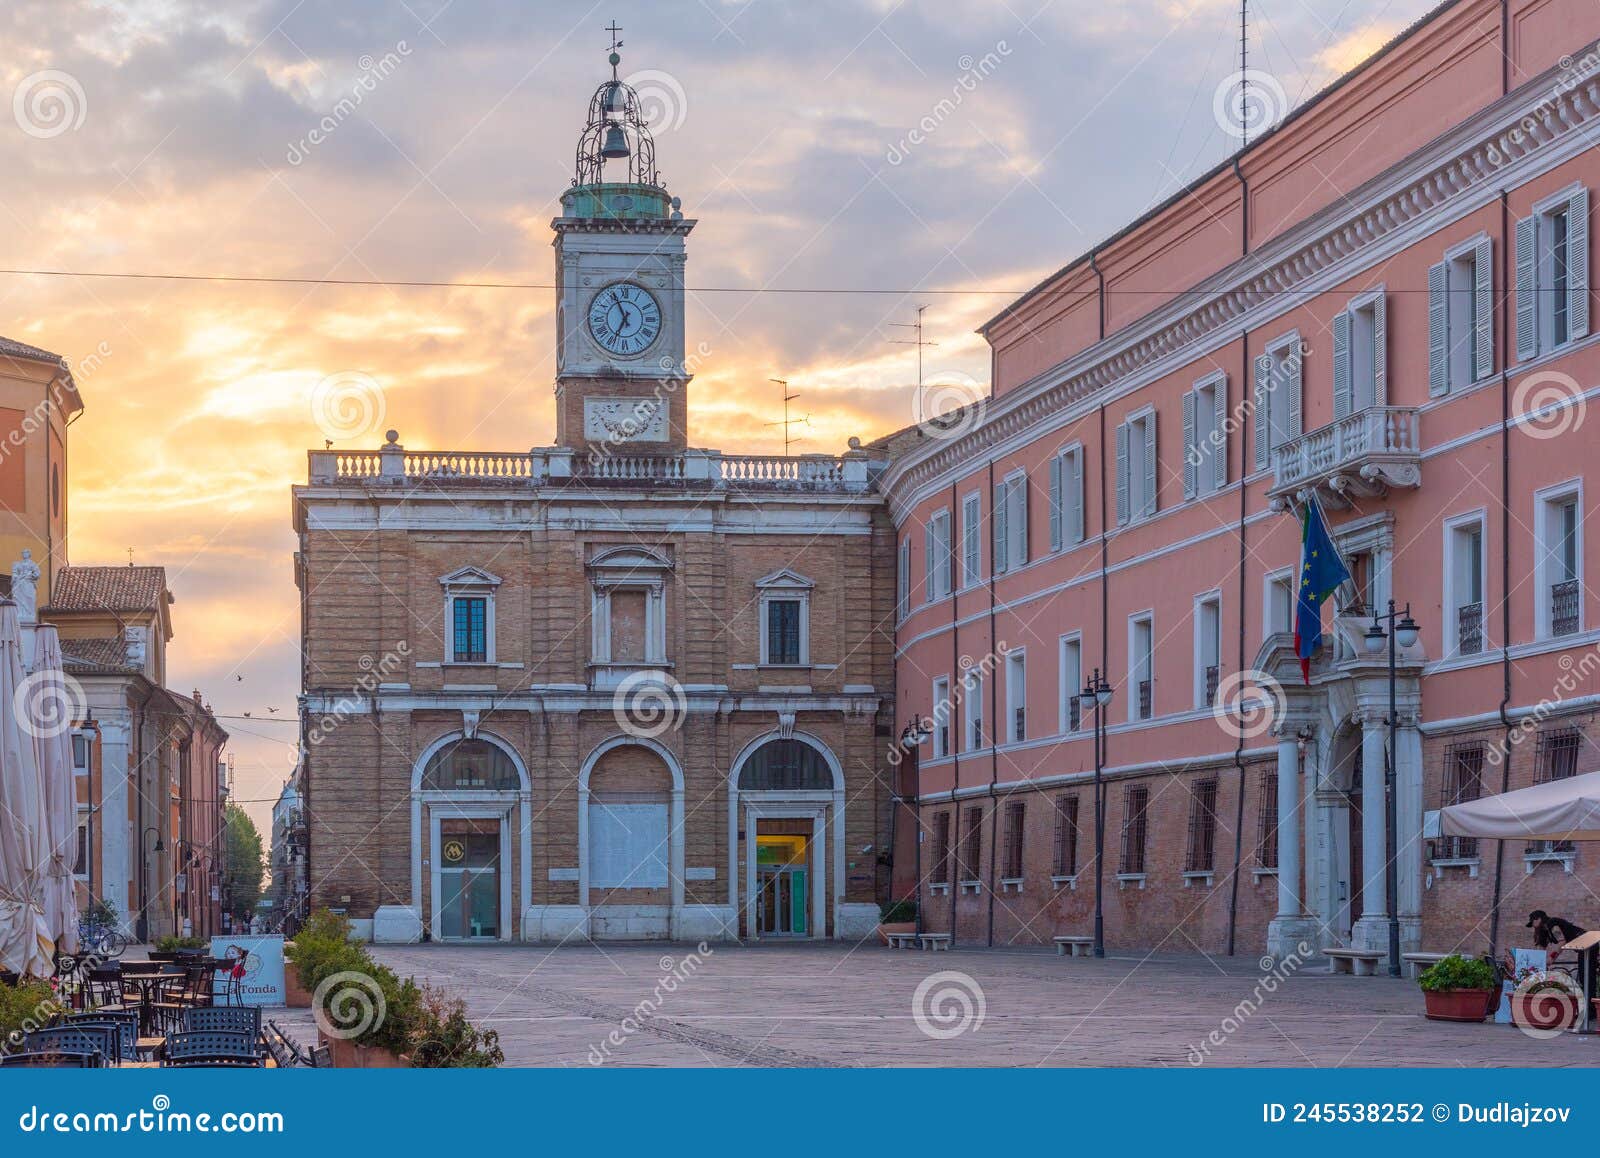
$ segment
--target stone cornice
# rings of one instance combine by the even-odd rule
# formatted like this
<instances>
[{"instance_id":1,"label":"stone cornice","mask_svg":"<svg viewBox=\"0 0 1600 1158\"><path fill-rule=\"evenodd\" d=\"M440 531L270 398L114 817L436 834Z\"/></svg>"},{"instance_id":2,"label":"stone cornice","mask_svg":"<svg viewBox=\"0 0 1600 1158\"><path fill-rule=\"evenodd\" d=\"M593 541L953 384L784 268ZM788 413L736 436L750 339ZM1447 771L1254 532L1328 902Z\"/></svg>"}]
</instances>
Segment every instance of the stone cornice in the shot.
<instances>
[{"instance_id":1,"label":"stone cornice","mask_svg":"<svg viewBox=\"0 0 1600 1158\"><path fill-rule=\"evenodd\" d=\"M1449 209L1496 197L1499 189L1527 178L1527 169L1589 145L1582 132L1600 119L1600 70L1573 76L1573 70L1593 61L1594 44L1574 54L1579 63L1566 70L1552 68L1305 221L1136 322L990 402L978 424L958 423L959 435L914 452L891 467L881 482L898 522L919 491L947 471L970 464L1040 422L1113 387L1156 377L1290 308L1335 275L1347 275L1396 238L1410 240L1444 224Z\"/></svg>"}]
</instances>

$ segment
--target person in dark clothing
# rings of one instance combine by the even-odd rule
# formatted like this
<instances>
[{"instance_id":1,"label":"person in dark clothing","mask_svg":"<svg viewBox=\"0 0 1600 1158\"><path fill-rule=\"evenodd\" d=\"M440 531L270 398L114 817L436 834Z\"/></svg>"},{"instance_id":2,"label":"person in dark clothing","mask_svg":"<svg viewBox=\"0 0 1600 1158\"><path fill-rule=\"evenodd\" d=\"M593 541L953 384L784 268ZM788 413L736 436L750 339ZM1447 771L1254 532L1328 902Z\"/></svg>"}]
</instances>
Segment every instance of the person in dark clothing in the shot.
<instances>
[{"instance_id":1,"label":"person in dark clothing","mask_svg":"<svg viewBox=\"0 0 1600 1158\"><path fill-rule=\"evenodd\" d=\"M1547 950L1552 960L1565 944L1580 936L1586 931L1567 919L1558 917L1552 918L1543 909L1531 911L1527 927L1534 931L1535 946Z\"/></svg>"}]
</instances>

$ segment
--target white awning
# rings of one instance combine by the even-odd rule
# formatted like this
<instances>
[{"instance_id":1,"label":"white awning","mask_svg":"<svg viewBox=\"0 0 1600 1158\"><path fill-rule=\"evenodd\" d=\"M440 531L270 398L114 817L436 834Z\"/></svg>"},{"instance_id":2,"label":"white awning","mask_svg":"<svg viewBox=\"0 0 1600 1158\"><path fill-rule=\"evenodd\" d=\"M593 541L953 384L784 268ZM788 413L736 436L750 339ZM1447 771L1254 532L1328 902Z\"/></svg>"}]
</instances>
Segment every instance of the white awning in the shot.
<instances>
[{"instance_id":1,"label":"white awning","mask_svg":"<svg viewBox=\"0 0 1600 1158\"><path fill-rule=\"evenodd\" d=\"M1439 835L1520 840L1600 840L1600 772L1594 772L1444 807L1439 813Z\"/></svg>"}]
</instances>

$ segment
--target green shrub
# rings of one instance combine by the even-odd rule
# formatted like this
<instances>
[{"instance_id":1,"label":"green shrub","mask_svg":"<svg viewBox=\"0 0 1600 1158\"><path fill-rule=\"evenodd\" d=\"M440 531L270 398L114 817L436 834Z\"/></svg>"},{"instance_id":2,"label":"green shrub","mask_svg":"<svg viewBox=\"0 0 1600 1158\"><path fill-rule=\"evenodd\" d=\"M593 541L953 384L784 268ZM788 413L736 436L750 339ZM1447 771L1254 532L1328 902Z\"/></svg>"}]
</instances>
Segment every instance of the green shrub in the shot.
<instances>
[{"instance_id":1,"label":"green shrub","mask_svg":"<svg viewBox=\"0 0 1600 1158\"><path fill-rule=\"evenodd\" d=\"M168 935L157 939L154 945L154 949L159 952L171 952L188 949L206 949L210 943L207 939L199 937L185 937Z\"/></svg>"},{"instance_id":2,"label":"green shrub","mask_svg":"<svg viewBox=\"0 0 1600 1158\"><path fill-rule=\"evenodd\" d=\"M913 899L905 899L899 901L883 902L880 906L880 923L886 924L912 922L917 919L917 902Z\"/></svg>"},{"instance_id":3,"label":"green shrub","mask_svg":"<svg viewBox=\"0 0 1600 1158\"><path fill-rule=\"evenodd\" d=\"M420 990L409 1047L412 1068L490 1068L504 1063L504 1055L498 1044L498 1033L492 1030L480 1030L467 1019L464 1001L431 986L425 986Z\"/></svg>"},{"instance_id":4,"label":"green shrub","mask_svg":"<svg viewBox=\"0 0 1600 1158\"><path fill-rule=\"evenodd\" d=\"M0 982L0 1051L8 1051L21 1047L21 1034L34 1029L43 1028L54 1015L62 1010L63 1006L51 985L43 981L27 980L15 985Z\"/></svg>"},{"instance_id":5,"label":"green shrub","mask_svg":"<svg viewBox=\"0 0 1600 1158\"><path fill-rule=\"evenodd\" d=\"M1451 955L1438 962L1422 973L1419 983L1424 991L1469 990L1493 990L1498 983L1498 974L1494 966L1481 959Z\"/></svg>"}]
</instances>

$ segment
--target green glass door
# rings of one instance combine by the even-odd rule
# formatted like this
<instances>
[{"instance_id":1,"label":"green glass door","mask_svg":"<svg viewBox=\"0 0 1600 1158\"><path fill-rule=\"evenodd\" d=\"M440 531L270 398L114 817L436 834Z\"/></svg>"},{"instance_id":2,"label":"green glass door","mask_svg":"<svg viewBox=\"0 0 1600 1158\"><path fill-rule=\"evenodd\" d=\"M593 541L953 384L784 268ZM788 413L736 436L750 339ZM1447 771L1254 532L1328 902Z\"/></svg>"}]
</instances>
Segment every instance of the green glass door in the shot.
<instances>
[{"instance_id":1,"label":"green glass door","mask_svg":"<svg viewBox=\"0 0 1600 1158\"><path fill-rule=\"evenodd\" d=\"M499 937L500 864L498 835L489 834L442 835L441 845L439 937L452 940L495 939Z\"/></svg>"}]
</instances>

